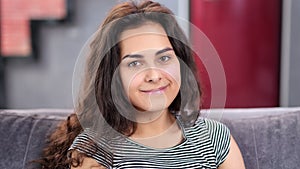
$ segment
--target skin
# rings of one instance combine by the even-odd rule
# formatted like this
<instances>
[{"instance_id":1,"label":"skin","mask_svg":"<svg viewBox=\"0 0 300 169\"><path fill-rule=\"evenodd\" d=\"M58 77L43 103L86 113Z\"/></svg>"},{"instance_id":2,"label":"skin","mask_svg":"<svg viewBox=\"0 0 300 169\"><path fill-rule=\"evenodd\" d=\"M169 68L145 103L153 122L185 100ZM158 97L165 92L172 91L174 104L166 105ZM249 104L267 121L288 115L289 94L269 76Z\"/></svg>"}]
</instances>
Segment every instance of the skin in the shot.
<instances>
[{"instance_id":1,"label":"skin","mask_svg":"<svg viewBox=\"0 0 300 169\"><path fill-rule=\"evenodd\" d=\"M180 84L180 64L175 54L163 28L159 25L154 23L147 23L137 28L124 31L121 35L122 42L120 42L121 54L120 73L124 88L131 103L140 112L136 114L137 131L131 136L137 138L143 138L156 136L164 132L174 123L175 119L169 112L168 108L179 92Z\"/></svg>"},{"instance_id":2,"label":"skin","mask_svg":"<svg viewBox=\"0 0 300 169\"><path fill-rule=\"evenodd\" d=\"M231 135L230 142L230 150L228 155L226 159L218 168L219 169L245 169L244 161L238 146L236 142L232 136Z\"/></svg>"},{"instance_id":3,"label":"skin","mask_svg":"<svg viewBox=\"0 0 300 169\"><path fill-rule=\"evenodd\" d=\"M167 110L169 106L175 98L180 89L180 70L179 62L175 54L164 30L159 24L149 22L137 28L126 30L121 34L121 40L120 44L121 50L121 60L120 68L121 78L128 97L132 104L139 112L137 115L137 131L129 138L144 145L156 148L166 148L174 146L180 143L183 140L181 128L177 125L175 117ZM245 169L243 159L239 149L233 137L231 137L230 150L226 159L219 167L219 169ZM83 164L75 169L100 169L104 167L99 164L92 158L84 158Z\"/></svg>"}]
</instances>

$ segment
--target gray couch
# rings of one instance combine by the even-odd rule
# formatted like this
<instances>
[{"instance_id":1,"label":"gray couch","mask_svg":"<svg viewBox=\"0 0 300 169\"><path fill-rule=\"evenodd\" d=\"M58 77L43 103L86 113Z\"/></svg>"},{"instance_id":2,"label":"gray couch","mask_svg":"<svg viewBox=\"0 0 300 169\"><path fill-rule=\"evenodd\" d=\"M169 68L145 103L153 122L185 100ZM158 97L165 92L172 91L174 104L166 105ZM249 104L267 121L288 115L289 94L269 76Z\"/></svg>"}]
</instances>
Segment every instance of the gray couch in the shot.
<instances>
[{"instance_id":1,"label":"gray couch","mask_svg":"<svg viewBox=\"0 0 300 169\"><path fill-rule=\"evenodd\" d=\"M261 108L259 109L228 109L202 110L202 116L222 121L229 127L239 146L243 155L245 163L247 169L295 169L300 168L300 108ZM39 157L44 146L46 137L55 127L60 121L66 118L68 114L72 113L72 110L35 109L37 110L0 110L0 169L11 169L34 168L38 168L38 166L32 165L28 167L28 162Z\"/></svg>"}]
</instances>

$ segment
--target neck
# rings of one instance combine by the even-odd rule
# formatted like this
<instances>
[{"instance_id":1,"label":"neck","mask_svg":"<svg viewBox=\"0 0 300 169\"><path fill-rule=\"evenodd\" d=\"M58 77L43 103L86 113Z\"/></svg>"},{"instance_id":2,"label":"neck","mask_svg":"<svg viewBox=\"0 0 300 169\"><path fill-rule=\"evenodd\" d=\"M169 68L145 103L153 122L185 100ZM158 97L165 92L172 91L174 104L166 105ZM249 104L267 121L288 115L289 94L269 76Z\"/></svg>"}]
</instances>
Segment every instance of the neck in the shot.
<instances>
[{"instance_id":1,"label":"neck","mask_svg":"<svg viewBox=\"0 0 300 169\"><path fill-rule=\"evenodd\" d=\"M170 128L174 123L176 119L175 118L169 111L170 110L166 109L165 110L158 112L143 112L151 114L147 117L146 115L146 118L148 118L148 122L137 123L137 127L136 130L131 137L138 138L142 138L153 137L157 136L161 134Z\"/></svg>"}]
</instances>

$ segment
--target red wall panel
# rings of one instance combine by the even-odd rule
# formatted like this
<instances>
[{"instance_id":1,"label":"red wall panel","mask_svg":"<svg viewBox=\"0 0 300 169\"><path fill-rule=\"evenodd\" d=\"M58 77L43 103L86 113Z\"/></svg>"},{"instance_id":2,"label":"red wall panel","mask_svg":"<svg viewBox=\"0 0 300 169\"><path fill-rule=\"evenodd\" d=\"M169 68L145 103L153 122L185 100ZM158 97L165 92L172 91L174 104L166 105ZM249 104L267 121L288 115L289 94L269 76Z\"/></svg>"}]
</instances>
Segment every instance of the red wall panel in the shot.
<instances>
[{"instance_id":1,"label":"red wall panel","mask_svg":"<svg viewBox=\"0 0 300 169\"><path fill-rule=\"evenodd\" d=\"M206 34L213 44L217 51L223 64L226 76L227 84L227 92L226 107L265 107L278 106L279 102L279 65L280 43L280 30L281 0L191 0L191 12L190 17L192 22ZM203 67L198 63L204 88L204 107L210 107L211 90L207 75Z\"/></svg>"}]
</instances>

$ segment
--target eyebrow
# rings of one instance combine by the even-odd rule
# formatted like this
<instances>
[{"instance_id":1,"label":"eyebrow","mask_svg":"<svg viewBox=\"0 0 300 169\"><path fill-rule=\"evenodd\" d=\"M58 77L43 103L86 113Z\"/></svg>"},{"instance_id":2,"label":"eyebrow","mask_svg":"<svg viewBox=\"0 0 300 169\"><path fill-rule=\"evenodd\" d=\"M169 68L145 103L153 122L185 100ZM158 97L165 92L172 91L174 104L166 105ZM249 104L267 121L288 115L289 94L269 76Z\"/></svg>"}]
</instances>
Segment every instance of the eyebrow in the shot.
<instances>
[{"instance_id":1,"label":"eyebrow","mask_svg":"<svg viewBox=\"0 0 300 169\"><path fill-rule=\"evenodd\" d=\"M142 58L145 56L138 54L127 54L129 55L125 55L122 59L123 60L126 58ZM165 48L160 50L155 53L156 56L160 54L168 51L173 50L172 48L168 47Z\"/></svg>"},{"instance_id":2,"label":"eyebrow","mask_svg":"<svg viewBox=\"0 0 300 169\"><path fill-rule=\"evenodd\" d=\"M173 48L167 47L163 49L156 52L155 55L159 55L160 54L174 49L171 49Z\"/></svg>"}]
</instances>

